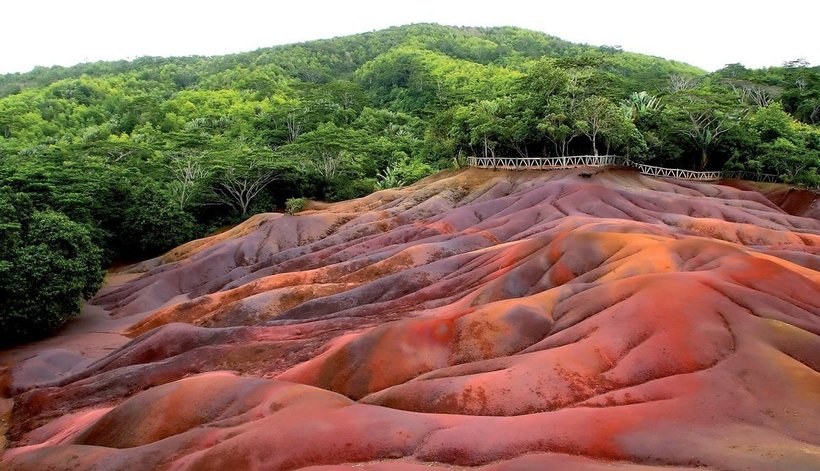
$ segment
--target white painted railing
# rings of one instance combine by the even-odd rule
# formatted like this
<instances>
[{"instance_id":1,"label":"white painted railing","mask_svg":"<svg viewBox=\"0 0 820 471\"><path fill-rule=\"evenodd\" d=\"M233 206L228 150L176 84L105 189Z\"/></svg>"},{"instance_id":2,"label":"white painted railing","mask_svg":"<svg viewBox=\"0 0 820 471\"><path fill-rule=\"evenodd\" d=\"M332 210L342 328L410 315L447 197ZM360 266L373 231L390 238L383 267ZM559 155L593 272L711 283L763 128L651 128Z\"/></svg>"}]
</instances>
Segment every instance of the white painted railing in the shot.
<instances>
[{"instance_id":1,"label":"white painted railing","mask_svg":"<svg viewBox=\"0 0 820 471\"><path fill-rule=\"evenodd\" d=\"M734 172L712 171L703 172L690 170L653 166L635 162L625 157L606 155L604 156L533 157L485 157L471 156L467 158L469 166L481 168L523 170L534 169L541 170L562 169L582 167L621 166L634 168L646 175L688 180L711 181L726 179L741 179L768 182L780 182L778 175L744 172Z\"/></svg>"}]
</instances>

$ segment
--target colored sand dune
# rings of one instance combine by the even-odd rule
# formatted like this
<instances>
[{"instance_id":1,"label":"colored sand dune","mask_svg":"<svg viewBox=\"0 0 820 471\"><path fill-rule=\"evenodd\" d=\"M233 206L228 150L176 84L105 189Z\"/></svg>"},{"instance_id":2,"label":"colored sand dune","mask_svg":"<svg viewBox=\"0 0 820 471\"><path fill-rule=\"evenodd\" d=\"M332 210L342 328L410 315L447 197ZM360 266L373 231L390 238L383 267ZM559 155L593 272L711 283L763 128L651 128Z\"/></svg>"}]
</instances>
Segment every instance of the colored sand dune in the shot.
<instances>
[{"instance_id":1,"label":"colored sand dune","mask_svg":"<svg viewBox=\"0 0 820 471\"><path fill-rule=\"evenodd\" d=\"M8 446L1 465L11 470L132 469L188 470L303 469L429 470L474 467L484 470L820 470L820 224L816 193L794 194L735 181L732 186L658 180L625 170L533 172L500 172L472 169L438 176L408 188L378 192L363 199L322 206L299 215L261 214L225 233L181 246L160 259L143 265L145 273L103 290L91 303L132 339L109 351L50 347L6 370Z\"/></svg>"}]
</instances>

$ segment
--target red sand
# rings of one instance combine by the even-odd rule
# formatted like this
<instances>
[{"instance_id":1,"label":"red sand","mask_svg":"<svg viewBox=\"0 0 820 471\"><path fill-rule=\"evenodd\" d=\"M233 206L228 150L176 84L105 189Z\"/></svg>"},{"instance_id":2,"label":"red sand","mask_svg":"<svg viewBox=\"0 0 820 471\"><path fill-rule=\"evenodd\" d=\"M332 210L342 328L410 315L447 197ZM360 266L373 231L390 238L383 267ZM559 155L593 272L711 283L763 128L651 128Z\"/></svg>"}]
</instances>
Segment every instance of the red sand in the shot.
<instances>
[{"instance_id":1,"label":"red sand","mask_svg":"<svg viewBox=\"0 0 820 471\"><path fill-rule=\"evenodd\" d=\"M142 266L146 274L106 288L94 300L79 338L68 334L4 354L6 390L14 405L6 418L8 445L0 469L327 470L359 468L368 470L477 469L492 470L820 470L820 220L786 213L776 205L810 216L804 193L781 200L746 188L657 180L627 171L604 171L583 179L576 172L494 172L473 169L432 178L416 185L289 216L259 214L231 231L190 243ZM90 335L107 335L93 348L84 347ZM134 339L123 345L120 330Z\"/></svg>"}]
</instances>

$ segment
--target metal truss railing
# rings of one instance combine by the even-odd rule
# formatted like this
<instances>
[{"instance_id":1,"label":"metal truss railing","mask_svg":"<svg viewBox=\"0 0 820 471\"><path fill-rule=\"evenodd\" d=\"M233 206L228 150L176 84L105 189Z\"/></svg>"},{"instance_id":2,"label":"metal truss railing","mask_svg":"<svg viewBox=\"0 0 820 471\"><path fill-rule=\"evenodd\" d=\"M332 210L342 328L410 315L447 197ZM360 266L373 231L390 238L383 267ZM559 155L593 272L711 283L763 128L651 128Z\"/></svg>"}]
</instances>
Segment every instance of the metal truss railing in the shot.
<instances>
[{"instance_id":1,"label":"metal truss railing","mask_svg":"<svg viewBox=\"0 0 820 471\"><path fill-rule=\"evenodd\" d=\"M749 172L699 171L653 166L635 162L623 156L604 155L606 156L577 156L555 157L486 157L472 156L468 157L468 165L480 168L522 170L534 169L539 170L564 169L582 167L622 166L635 168L642 173L651 176L700 181L715 181L725 179L740 179L767 182L780 182L780 178L776 175Z\"/></svg>"}]
</instances>

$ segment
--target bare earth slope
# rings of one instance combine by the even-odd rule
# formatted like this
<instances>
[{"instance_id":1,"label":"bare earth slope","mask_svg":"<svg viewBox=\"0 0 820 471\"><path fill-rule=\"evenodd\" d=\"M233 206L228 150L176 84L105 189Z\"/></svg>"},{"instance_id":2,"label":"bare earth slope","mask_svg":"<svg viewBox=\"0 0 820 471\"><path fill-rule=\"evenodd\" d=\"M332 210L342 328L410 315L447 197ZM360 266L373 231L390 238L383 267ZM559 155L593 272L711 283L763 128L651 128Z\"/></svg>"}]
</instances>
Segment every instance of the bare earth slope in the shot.
<instances>
[{"instance_id":1,"label":"bare earth slope","mask_svg":"<svg viewBox=\"0 0 820 471\"><path fill-rule=\"evenodd\" d=\"M0 466L14 470L129 469L191 470L310 469L424 470L475 467L486 470L819 470L820 458L820 220L787 214L759 192L708 184L655 180L630 171L493 172L474 169L437 176L405 189L379 192L363 199L326 206L294 216L258 215L229 232L178 247L141 277L101 292L93 303L127 326L132 341L93 361L68 351L49 350L6 371L7 395L14 399L7 436L10 442Z\"/></svg>"}]
</instances>

